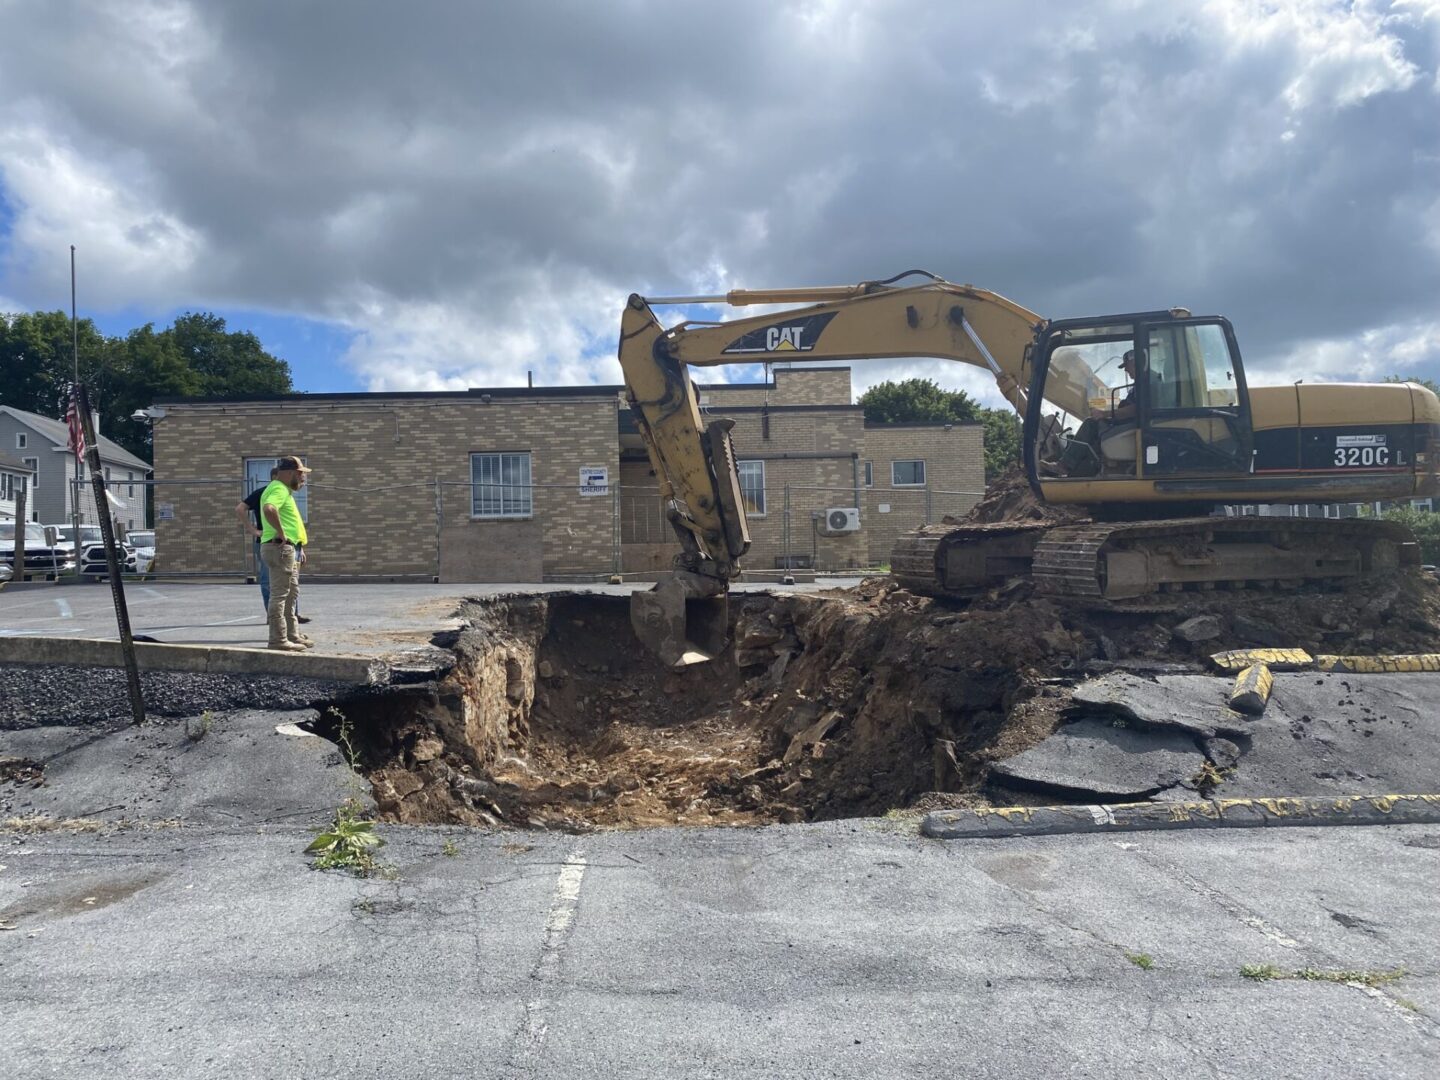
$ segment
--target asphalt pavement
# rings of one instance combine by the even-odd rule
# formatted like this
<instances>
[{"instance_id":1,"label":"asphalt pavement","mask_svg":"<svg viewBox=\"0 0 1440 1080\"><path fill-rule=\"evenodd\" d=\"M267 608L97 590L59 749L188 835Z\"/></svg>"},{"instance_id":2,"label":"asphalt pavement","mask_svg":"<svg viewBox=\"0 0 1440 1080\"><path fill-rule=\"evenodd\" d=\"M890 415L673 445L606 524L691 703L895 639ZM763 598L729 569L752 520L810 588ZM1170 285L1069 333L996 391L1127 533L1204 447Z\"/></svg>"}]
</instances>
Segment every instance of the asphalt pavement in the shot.
<instances>
[{"instance_id":1,"label":"asphalt pavement","mask_svg":"<svg viewBox=\"0 0 1440 1080\"><path fill-rule=\"evenodd\" d=\"M43 833L0 836L0 1001L0 1076L21 1078L290 1077L934 1077L1432 1077L1440 1046L1440 935L1433 895L1440 878L1440 829L1403 827L952 842L919 840L900 821L871 820L735 831L657 830L577 836L384 826L393 881L310 871L301 852L312 831L298 826L139 828L108 835ZM1288 977L1257 981L1241 973L1252 966ZM1380 985L1327 981L1344 971Z\"/></svg>"}]
</instances>

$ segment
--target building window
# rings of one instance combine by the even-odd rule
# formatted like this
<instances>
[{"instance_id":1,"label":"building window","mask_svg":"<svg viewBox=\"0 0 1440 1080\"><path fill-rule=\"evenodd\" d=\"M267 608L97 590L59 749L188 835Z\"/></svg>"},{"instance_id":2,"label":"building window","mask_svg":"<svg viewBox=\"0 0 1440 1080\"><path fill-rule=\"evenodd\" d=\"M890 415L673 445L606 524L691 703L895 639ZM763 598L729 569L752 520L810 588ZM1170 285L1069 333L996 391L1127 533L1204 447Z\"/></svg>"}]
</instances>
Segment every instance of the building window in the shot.
<instances>
[{"instance_id":1,"label":"building window","mask_svg":"<svg viewBox=\"0 0 1440 1080\"><path fill-rule=\"evenodd\" d=\"M529 518L533 513L531 455L528 451L519 453L471 453L472 497L471 516L475 518Z\"/></svg>"},{"instance_id":2,"label":"building window","mask_svg":"<svg viewBox=\"0 0 1440 1080\"><path fill-rule=\"evenodd\" d=\"M864 485L867 487L873 487L874 482L873 461L867 460L863 462Z\"/></svg>"},{"instance_id":3,"label":"building window","mask_svg":"<svg viewBox=\"0 0 1440 1080\"><path fill-rule=\"evenodd\" d=\"M16 433L15 438L15 449L28 449L28 435L25 433Z\"/></svg>"},{"instance_id":4,"label":"building window","mask_svg":"<svg viewBox=\"0 0 1440 1080\"><path fill-rule=\"evenodd\" d=\"M38 458L34 457L27 457L22 459L23 463L30 471L32 478L31 491L38 489Z\"/></svg>"},{"instance_id":5,"label":"building window","mask_svg":"<svg viewBox=\"0 0 1440 1080\"><path fill-rule=\"evenodd\" d=\"M926 482L925 462L923 459L892 461L892 487L924 486Z\"/></svg>"},{"instance_id":6,"label":"building window","mask_svg":"<svg viewBox=\"0 0 1440 1080\"><path fill-rule=\"evenodd\" d=\"M747 517L762 517L766 515L764 461L737 461L741 494Z\"/></svg>"},{"instance_id":7,"label":"building window","mask_svg":"<svg viewBox=\"0 0 1440 1080\"><path fill-rule=\"evenodd\" d=\"M268 486L271 481L270 473L279 461L277 457L243 458L244 470L244 496L247 497L256 490ZM293 493L296 506L302 521L308 524L308 495L309 489L308 485ZM300 457L301 464L306 463L307 457Z\"/></svg>"},{"instance_id":8,"label":"building window","mask_svg":"<svg viewBox=\"0 0 1440 1080\"><path fill-rule=\"evenodd\" d=\"M127 471L127 481L130 481L127 485L127 497L132 498L135 496L134 479L135 479L133 471Z\"/></svg>"}]
</instances>

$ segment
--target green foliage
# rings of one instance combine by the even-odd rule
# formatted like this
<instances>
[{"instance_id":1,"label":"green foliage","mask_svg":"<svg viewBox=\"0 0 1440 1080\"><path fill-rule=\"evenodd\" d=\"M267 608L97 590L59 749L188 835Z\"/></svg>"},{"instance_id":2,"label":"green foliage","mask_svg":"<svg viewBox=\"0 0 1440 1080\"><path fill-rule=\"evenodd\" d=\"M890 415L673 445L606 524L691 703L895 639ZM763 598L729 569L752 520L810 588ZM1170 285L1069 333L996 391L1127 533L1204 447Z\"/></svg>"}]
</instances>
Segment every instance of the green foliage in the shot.
<instances>
[{"instance_id":1,"label":"green foliage","mask_svg":"<svg viewBox=\"0 0 1440 1080\"><path fill-rule=\"evenodd\" d=\"M945 390L932 380L923 378L878 383L859 397L858 402L864 409L866 421L887 423L981 421L984 425L985 480L988 484L1020 458L1021 426L1018 417L1009 409L992 409L981 406L963 390Z\"/></svg>"},{"instance_id":2,"label":"green foliage","mask_svg":"<svg viewBox=\"0 0 1440 1080\"><path fill-rule=\"evenodd\" d=\"M980 406L965 391L946 391L931 379L912 378L897 382L889 381L877 384L860 396L858 402L864 409L865 419L876 422L937 422L979 420Z\"/></svg>"},{"instance_id":3,"label":"green foliage","mask_svg":"<svg viewBox=\"0 0 1440 1080\"><path fill-rule=\"evenodd\" d=\"M1255 981L1263 982L1286 977L1286 973L1275 965L1267 964L1248 964L1242 966L1240 970L1242 977Z\"/></svg>"},{"instance_id":4,"label":"green foliage","mask_svg":"<svg viewBox=\"0 0 1440 1080\"><path fill-rule=\"evenodd\" d=\"M312 867L317 870L346 869L360 876L368 876L380 868L373 851L383 845L385 841L373 832L374 822L361 818L362 806L353 800L347 800L338 808L331 827L317 835L304 852L316 855Z\"/></svg>"},{"instance_id":5,"label":"green foliage","mask_svg":"<svg viewBox=\"0 0 1440 1080\"><path fill-rule=\"evenodd\" d=\"M444 841L440 853L446 857L453 858L459 856L459 847L453 840L449 839Z\"/></svg>"},{"instance_id":6,"label":"green foliage","mask_svg":"<svg viewBox=\"0 0 1440 1080\"><path fill-rule=\"evenodd\" d=\"M214 723L214 714L209 710L204 710L193 728L189 716L185 717L183 722L185 735L191 742L197 742L204 738L210 731Z\"/></svg>"},{"instance_id":7,"label":"green foliage","mask_svg":"<svg viewBox=\"0 0 1440 1080\"><path fill-rule=\"evenodd\" d=\"M1275 980L1318 981L1346 984L1357 984L1372 988L1384 985L1404 977L1406 969L1377 970L1318 969L1309 967L1287 971L1271 964L1251 964L1242 966L1240 973L1243 977L1260 982Z\"/></svg>"},{"instance_id":8,"label":"green foliage","mask_svg":"<svg viewBox=\"0 0 1440 1080\"><path fill-rule=\"evenodd\" d=\"M92 405L100 412L101 433L141 457L150 459L150 426L129 419L134 412L166 397L245 396L286 393L293 389L288 363L267 353L253 333L227 330L224 318L208 313L188 313L177 318L171 327L158 331L149 323L122 337L104 337L88 318L76 324L80 378L89 386ZM73 374L71 317L64 311L0 314L0 368L7 376L0 384L0 403L59 419Z\"/></svg>"},{"instance_id":9,"label":"green foliage","mask_svg":"<svg viewBox=\"0 0 1440 1080\"><path fill-rule=\"evenodd\" d=\"M1153 957L1145 953L1126 953L1126 958L1132 963L1143 970L1150 971L1154 966L1154 962Z\"/></svg>"},{"instance_id":10,"label":"green foliage","mask_svg":"<svg viewBox=\"0 0 1440 1080\"><path fill-rule=\"evenodd\" d=\"M1440 564L1440 513L1404 506L1386 510L1383 515L1384 520L1396 522L1406 526L1413 532L1420 546L1422 561L1428 564Z\"/></svg>"}]
</instances>

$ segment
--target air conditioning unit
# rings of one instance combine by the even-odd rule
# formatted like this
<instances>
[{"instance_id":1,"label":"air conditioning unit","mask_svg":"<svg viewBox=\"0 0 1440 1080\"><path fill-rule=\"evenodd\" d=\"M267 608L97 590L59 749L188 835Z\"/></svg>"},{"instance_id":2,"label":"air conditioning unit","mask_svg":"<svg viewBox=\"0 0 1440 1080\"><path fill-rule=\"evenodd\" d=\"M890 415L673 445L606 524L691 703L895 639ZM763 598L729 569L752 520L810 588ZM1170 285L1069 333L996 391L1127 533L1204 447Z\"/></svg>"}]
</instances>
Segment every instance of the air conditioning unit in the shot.
<instances>
[{"instance_id":1,"label":"air conditioning unit","mask_svg":"<svg viewBox=\"0 0 1440 1080\"><path fill-rule=\"evenodd\" d=\"M859 508L853 507L846 508L829 508L824 511L820 524L822 532L830 535L857 532L861 526Z\"/></svg>"}]
</instances>

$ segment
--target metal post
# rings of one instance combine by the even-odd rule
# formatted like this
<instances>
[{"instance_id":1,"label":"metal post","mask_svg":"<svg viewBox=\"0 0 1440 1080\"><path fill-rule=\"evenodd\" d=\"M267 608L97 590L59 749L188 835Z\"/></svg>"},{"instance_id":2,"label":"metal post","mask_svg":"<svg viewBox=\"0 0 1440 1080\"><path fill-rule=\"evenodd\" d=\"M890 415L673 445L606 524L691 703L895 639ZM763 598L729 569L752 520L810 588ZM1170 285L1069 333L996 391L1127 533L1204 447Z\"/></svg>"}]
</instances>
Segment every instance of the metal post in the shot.
<instances>
[{"instance_id":1,"label":"metal post","mask_svg":"<svg viewBox=\"0 0 1440 1080\"><path fill-rule=\"evenodd\" d=\"M437 474L434 480L434 498L436 522L436 556L434 580L437 584L440 580L443 555L443 524L444 520L443 503L443 486L440 478Z\"/></svg>"},{"instance_id":2,"label":"metal post","mask_svg":"<svg viewBox=\"0 0 1440 1080\"><path fill-rule=\"evenodd\" d=\"M927 485L924 490L925 496L925 517L924 524L928 526L933 521L933 494L931 489Z\"/></svg>"},{"instance_id":3,"label":"metal post","mask_svg":"<svg viewBox=\"0 0 1440 1080\"><path fill-rule=\"evenodd\" d=\"M13 544L12 571L12 580L22 583L25 581L27 506L27 497L28 477L15 497L15 531Z\"/></svg>"},{"instance_id":4,"label":"metal post","mask_svg":"<svg viewBox=\"0 0 1440 1080\"><path fill-rule=\"evenodd\" d=\"M88 395L82 383L74 386L75 400L84 434L92 484L107 562L107 567L125 664L133 723L138 726L145 723L144 703L139 678L138 665L124 593L124 587L114 531L106 497L97 436L89 406ZM77 529L77 564L79 550Z\"/></svg>"},{"instance_id":5,"label":"metal post","mask_svg":"<svg viewBox=\"0 0 1440 1080\"><path fill-rule=\"evenodd\" d=\"M613 575L621 575L621 538L622 534L620 517L621 513L621 502L620 487L617 474L617 481L612 487L612 525Z\"/></svg>"},{"instance_id":6,"label":"metal post","mask_svg":"<svg viewBox=\"0 0 1440 1080\"><path fill-rule=\"evenodd\" d=\"M783 489L784 494L783 511L782 545L783 549L782 554L783 569L787 571L791 570L790 553L791 529L791 500L790 485L786 483Z\"/></svg>"}]
</instances>

